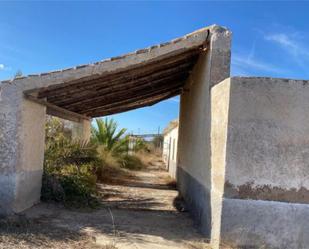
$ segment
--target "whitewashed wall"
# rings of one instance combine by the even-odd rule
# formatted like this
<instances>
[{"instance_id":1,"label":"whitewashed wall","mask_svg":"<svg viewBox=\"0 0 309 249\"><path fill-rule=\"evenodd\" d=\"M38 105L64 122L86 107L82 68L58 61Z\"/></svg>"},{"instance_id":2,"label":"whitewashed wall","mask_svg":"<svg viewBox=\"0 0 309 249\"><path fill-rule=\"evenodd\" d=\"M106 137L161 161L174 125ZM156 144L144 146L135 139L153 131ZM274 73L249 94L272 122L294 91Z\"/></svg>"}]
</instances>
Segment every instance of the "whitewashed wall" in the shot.
<instances>
[{"instance_id":1,"label":"whitewashed wall","mask_svg":"<svg viewBox=\"0 0 309 249\"><path fill-rule=\"evenodd\" d=\"M178 131L178 126L177 126L164 135L163 154L163 159L166 165L166 167L170 175L173 179L176 179L177 159Z\"/></svg>"}]
</instances>

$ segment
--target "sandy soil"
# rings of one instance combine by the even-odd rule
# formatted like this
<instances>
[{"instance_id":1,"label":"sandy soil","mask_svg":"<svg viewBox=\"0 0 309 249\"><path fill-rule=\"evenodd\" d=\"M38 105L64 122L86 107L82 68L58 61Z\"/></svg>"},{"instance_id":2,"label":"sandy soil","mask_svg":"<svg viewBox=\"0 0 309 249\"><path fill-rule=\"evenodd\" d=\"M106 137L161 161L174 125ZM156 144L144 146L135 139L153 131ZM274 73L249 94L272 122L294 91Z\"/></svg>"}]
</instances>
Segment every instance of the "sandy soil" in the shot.
<instances>
[{"instance_id":1,"label":"sandy soil","mask_svg":"<svg viewBox=\"0 0 309 249\"><path fill-rule=\"evenodd\" d=\"M165 171L162 161L158 158L154 158L145 170L134 172L134 177L123 179L114 179L113 184L99 184L99 188L102 195L102 207L95 210L69 210L57 205L42 203L26 211L21 215L4 220L0 220L0 248L68 248L72 249L89 248L146 249L199 249L210 248L203 238L197 231L188 213L177 211L173 205L174 199L177 195L177 191L170 185L171 180Z\"/></svg>"}]
</instances>

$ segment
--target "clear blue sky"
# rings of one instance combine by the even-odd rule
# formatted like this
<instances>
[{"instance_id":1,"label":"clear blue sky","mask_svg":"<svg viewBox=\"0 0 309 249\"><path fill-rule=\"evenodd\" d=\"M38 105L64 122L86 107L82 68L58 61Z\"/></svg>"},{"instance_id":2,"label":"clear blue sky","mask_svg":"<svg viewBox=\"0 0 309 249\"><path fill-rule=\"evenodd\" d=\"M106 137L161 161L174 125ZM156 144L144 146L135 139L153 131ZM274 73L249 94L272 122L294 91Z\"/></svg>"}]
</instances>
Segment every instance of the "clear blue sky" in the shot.
<instances>
[{"instance_id":1,"label":"clear blue sky","mask_svg":"<svg viewBox=\"0 0 309 249\"><path fill-rule=\"evenodd\" d=\"M228 27L233 33L232 64L232 75L270 76L277 77L309 79L309 3L292 1L256 2L225 1L221 2L179 2L175 1L165 2L91 2L0 2L0 80L11 78L19 68L25 74L43 72L93 62L169 40L208 25L217 24ZM163 127L171 120L178 116L179 98L174 98L151 107L120 114L114 116L121 126L128 127L130 131L139 132L153 132L157 130L158 126Z\"/></svg>"}]
</instances>

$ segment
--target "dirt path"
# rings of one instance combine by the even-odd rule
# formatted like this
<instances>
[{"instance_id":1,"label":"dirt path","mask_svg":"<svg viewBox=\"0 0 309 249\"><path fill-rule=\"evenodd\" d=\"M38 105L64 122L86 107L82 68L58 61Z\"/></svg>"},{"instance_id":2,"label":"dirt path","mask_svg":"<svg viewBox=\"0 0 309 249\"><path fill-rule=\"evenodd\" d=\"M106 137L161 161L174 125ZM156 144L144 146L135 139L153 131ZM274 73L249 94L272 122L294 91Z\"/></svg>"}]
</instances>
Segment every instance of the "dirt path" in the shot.
<instances>
[{"instance_id":1,"label":"dirt path","mask_svg":"<svg viewBox=\"0 0 309 249\"><path fill-rule=\"evenodd\" d=\"M0 234L0 248L76 248L141 249L199 249L210 248L203 238L197 231L188 213L180 213L173 207L173 200L177 195L177 191L168 185L171 180L163 169L162 162L157 158L150 162L150 166L145 170L135 172L135 178L117 179L122 184L100 184L99 188L103 196L103 207L97 210L85 212L68 210L54 205L40 204L25 212L23 217L27 218L26 227L28 232L20 231L20 226L14 227L14 233L9 229L4 233Z\"/></svg>"}]
</instances>

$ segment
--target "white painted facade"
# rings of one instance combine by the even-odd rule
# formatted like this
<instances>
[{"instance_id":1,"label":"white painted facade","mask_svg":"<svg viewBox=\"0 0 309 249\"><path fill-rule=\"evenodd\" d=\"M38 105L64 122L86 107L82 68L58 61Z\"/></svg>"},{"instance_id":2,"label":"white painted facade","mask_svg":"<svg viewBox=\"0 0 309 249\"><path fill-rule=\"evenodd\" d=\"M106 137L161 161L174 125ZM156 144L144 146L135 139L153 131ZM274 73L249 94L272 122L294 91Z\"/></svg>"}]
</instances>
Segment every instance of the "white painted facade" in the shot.
<instances>
[{"instance_id":1,"label":"white painted facade","mask_svg":"<svg viewBox=\"0 0 309 249\"><path fill-rule=\"evenodd\" d=\"M166 168L169 173L170 176L174 179L176 179L177 165L177 160L178 130L178 120L177 123L173 124L172 128L169 129L167 128L164 133L163 152L163 159L166 165ZM172 122L176 122L177 121L172 121Z\"/></svg>"}]
</instances>

